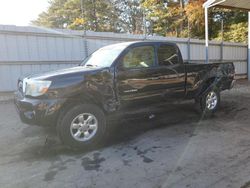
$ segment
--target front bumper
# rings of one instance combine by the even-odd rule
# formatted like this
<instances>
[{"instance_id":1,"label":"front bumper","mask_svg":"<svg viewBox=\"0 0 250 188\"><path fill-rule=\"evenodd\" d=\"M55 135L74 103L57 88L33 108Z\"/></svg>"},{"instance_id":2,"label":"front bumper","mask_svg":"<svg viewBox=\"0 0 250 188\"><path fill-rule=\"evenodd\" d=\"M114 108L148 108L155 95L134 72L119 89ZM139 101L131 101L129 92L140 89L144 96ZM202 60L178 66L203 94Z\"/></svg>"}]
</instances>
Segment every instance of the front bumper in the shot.
<instances>
[{"instance_id":1,"label":"front bumper","mask_svg":"<svg viewBox=\"0 0 250 188\"><path fill-rule=\"evenodd\" d=\"M48 125L55 125L57 120L58 115L63 104L65 100L63 99L41 99L27 98L23 96L21 92L17 91L15 94L14 102L18 113L22 122L26 124L33 125L45 126Z\"/></svg>"}]
</instances>

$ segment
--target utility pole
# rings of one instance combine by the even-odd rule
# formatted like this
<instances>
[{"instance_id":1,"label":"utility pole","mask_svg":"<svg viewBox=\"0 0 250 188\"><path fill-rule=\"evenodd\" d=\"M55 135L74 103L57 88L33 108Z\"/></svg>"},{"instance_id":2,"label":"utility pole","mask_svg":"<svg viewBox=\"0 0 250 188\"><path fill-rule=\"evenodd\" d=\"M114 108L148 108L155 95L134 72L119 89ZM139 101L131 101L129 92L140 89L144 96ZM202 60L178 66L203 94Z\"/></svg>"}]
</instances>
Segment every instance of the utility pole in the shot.
<instances>
[{"instance_id":1,"label":"utility pole","mask_svg":"<svg viewBox=\"0 0 250 188\"><path fill-rule=\"evenodd\" d=\"M182 12L184 9L184 0L179 0L180 2L181 13L181 17L183 17L183 12ZM183 24L184 24L182 20L180 27L180 34L183 30Z\"/></svg>"},{"instance_id":2,"label":"utility pole","mask_svg":"<svg viewBox=\"0 0 250 188\"><path fill-rule=\"evenodd\" d=\"M188 23L188 46L187 44L188 48L188 60L190 63L191 57L191 50L190 37L190 24L189 19L187 19Z\"/></svg>"},{"instance_id":3,"label":"utility pole","mask_svg":"<svg viewBox=\"0 0 250 188\"><path fill-rule=\"evenodd\" d=\"M206 63L209 63L209 39L208 24L208 7L205 7L205 32L206 46Z\"/></svg>"},{"instance_id":4,"label":"utility pole","mask_svg":"<svg viewBox=\"0 0 250 188\"><path fill-rule=\"evenodd\" d=\"M147 33L146 20L144 12L144 9L142 10L143 22L143 32L145 36L145 40L146 38Z\"/></svg>"},{"instance_id":5,"label":"utility pole","mask_svg":"<svg viewBox=\"0 0 250 188\"><path fill-rule=\"evenodd\" d=\"M84 19L84 15L83 4L83 0L81 0L81 15L82 21ZM84 30L84 24L82 22L82 27Z\"/></svg>"},{"instance_id":6,"label":"utility pole","mask_svg":"<svg viewBox=\"0 0 250 188\"><path fill-rule=\"evenodd\" d=\"M248 13L248 81L250 81L250 10Z\"/></svg>"},{"instance_id":7,"label":"utility pole","mask_svg":"<svg viewBox=\"0 0 250 188\"><path fill-rule=\"evenodd\" d=\"M85 52L85 59L88 55L88 44L86 38L86 28L84 27L84 23L82 23L83 33L83 40ZM81 14L82 22L84 20L84 16L83 3L84 0L80 0L81 2Z\"/></svg>"},{"instance_id":8,"label":"utility pole","mask_svg":"<svg viewBox=\"0 0 250 188\"><path fill-rule=\"evenodd\" d=\"M223 52L224 40L224 21L222 17L221 24L221 61L223 61L223 56L224 56Z\"/></svg>"},{"instance_id":9,"label":"utility pole","mask_svg":"<svg viewBox=\"0 0 250 188\"><path fill-rule=\"evenodd\" d=\"M96 0L92 0L93 10L93 14L94 20L95 24L94 22L95 30L96 31L98 31L98 22L96 12Z\"/></svg>"}]
</instances>

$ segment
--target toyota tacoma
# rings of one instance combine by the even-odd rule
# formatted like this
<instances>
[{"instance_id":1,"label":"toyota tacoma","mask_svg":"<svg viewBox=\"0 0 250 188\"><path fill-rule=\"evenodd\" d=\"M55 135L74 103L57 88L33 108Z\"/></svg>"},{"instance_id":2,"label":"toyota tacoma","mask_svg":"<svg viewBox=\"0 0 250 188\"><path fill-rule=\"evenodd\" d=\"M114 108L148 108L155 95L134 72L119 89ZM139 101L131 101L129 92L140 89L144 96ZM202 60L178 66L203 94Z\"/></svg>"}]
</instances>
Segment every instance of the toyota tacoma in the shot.
<instances>
[{"instance_id":1,"label":"toyota tacoma","mask_svg":"<svg viewBox=\"0 0 250 188\"><path fill-rule=\"evenodd\" d=\"M111 45L101 48L90 55L78 66L71 68L33 75L18 79L18 89L15 94L15 104L22 122L32 125L48 125L55 126L61 140L67 145L71 147L87 147L95 145L101 142L108 130L107 116L111 116L127 105L139 101L143 101L147 102L155 99L162 101L190 100L192 99L199 106L201 113L207 115L215 113L219 106L220 102L220 92L227 89L231 89L234 83L235 69L233 63L208 63L210 64L183 62L180 50L176 44L167 42L161 42L144 41L140 42L128 42ZM140 108L140 106L136 106L133 108Z\"/></svg>"}]
</instances>

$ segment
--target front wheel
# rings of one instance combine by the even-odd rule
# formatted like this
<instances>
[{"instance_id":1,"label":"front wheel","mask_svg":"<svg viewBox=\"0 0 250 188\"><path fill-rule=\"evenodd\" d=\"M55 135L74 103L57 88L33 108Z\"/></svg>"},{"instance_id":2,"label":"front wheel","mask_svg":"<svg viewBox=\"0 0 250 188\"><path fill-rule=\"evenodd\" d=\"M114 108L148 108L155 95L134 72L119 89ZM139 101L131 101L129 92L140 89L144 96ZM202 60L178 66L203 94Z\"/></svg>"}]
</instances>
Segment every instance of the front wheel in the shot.
<instances>
[{"instance_id":1,"label":"front wheel","mask_svg":"<svg viewBox=\"0 0 250 188\"><path fill-rule=\"evenodd\" d=\"M104 114L102 110L98 106L89 104L82 104L74 107L70 109L60 117L58 123L57 127L57 131L62 142L71 147L76 148L87 148L98 145L104 138L106 131L106 119Z\"/></svg>"}]
</instances>

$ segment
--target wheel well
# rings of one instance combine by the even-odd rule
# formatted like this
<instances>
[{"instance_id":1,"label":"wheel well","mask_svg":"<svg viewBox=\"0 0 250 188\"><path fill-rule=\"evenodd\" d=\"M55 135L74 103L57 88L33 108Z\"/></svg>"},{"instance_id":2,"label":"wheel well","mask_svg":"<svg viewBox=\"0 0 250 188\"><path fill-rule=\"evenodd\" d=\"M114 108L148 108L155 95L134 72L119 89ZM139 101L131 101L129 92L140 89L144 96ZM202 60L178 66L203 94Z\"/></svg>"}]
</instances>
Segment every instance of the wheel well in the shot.
<instances>
[{"instance_id":1,"label":"wheel well","mask_svg":"<svg viewBox=\"0 0 250 188\"><path fill-rule=\"evenodd\" d=\"M205 81L206 89L214 82L216 78L215 77L211 77L213 78L210 78Z\"/></svg>"},{"instance_id":2,"label":"wheel well","mask_svg":"<svg viewBox=\"0 0 250 188\"><path fill-rule=\"evenodd\" d=\"M210 86L215 80L217 78L214 77L212 77L208 79L204 82L202 87L201 88L199 94L198 92L198 97L202 95Z\"/></svg>"},{"instance_id":3,"label":"wheel well","mask_svg":"<svg viewBox=\"0 0 250 188\"><path fill-rule=\"evenodd\" d=\"M61 107L61 109L59 113L58 112L57 121L56 119L57 124L56 125L60 124L61 121L63 116L67 113L67 111L75 106L79 105L80 104L92 104L97 106L102 109L105 114L105 111L101 104L96 101L95 101L90 98L88 98L84 96L76 96L74 97L73 97L67 100Z\"/></svg>"}]
</instances>

